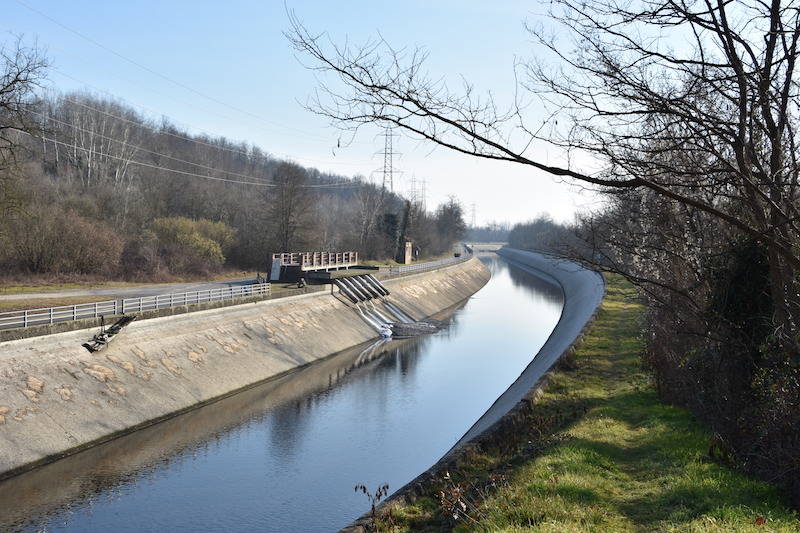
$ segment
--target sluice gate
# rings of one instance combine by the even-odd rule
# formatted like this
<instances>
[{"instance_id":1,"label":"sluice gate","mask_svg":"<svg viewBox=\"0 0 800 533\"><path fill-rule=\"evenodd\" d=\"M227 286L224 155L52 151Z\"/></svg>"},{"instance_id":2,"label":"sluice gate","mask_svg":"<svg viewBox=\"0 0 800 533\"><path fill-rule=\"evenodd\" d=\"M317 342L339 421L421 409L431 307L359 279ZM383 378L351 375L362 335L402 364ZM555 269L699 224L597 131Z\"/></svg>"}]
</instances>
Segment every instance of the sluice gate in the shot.
<instances>
[{"instance_id":1,"label":"sluice gate","mask_svg":"<svg viewBox=\"0 0 800 533\"><path fill-rule=\"evenodd\" d=\"M372 300L377 298L381 298L390 295L389 291L372 275L353 275L353 276L334 278L330 279L348 299L355 304Z\"/></svg>"},{"instance_id":2,"label":"sluice gate","mask_svg":"<svg viewBox=\"0 0 800 533\"><path fill-rule=\"evenodd\" d=\"M389 300L389 290L371 274L333 278L330 280L349 301L353 303L356 310L365 322L371 326L385 338L394 337L408 337L435 332L439 328L438 324L416 320L394 303Z\"/></svg>"},{"instance_id":3,"label":"sluice gate","mask_svg":"<svg viewBox=\"0 0 800 533\"><path fill-rule=\"evenodd\" d=\"M271 270L271 279L291 282L335 285L345 300L351 303L360 317L384 338L397 337L408 337L436 331L439 326L433 323L417 321L394 302L389 300L390 292L373 274L378 267L358 265L358 254L354 252L306 252L273 254L273 264Z\"/></svg>"}]
</instances>

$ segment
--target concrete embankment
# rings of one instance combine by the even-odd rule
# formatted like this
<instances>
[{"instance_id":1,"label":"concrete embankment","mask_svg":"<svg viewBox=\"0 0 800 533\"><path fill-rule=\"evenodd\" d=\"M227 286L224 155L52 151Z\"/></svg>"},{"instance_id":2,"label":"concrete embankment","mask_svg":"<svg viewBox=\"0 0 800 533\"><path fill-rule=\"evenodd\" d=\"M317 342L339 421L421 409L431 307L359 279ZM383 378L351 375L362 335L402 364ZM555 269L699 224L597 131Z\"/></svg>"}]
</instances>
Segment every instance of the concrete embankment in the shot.
<instances>
[{"instance_id":1,"label":"concrete embankment","mask_svg":"<svg viewBox=\"0 0 800 533\"><path fill-rule=\"evenodd\" d=\"M345 300L329 293L311 294L134 322L106 351L90 354L81 346L95 331L83 330L0 343L0 478L4 478L197 407L364 342L378 335ZM468 298L488 282L489 272L478 259L434 271L387 281L391 301L415 319L425 318Z\"/></svg>"},{"instance_id":2,"label":"concrete embankment","mask_svg":"<svg viewBox=\"0 0 800 533\"><path fill-rule=\"evenodd\" d=\"M601 275L572 262L548 255L503 247L496 252L513 264L563 292L564 304L559 321L545 343L522 373L465 434L442 459L396 492L379 506L379 514L383 514L392 506L412 501L419 495L427 494L432 482L445 471L452 469L465 449L477 445L484 440L503 440L504 431L514 430L514 417L517 412L528 408L545 382L549 370L577 341L597 310L604 296L605 286ZM350 533L369 530L370 516L366 514L341 531Z\"/></svg>"},{"instance_id":3,"label":"concrete embankment","mask_svg":"<svg viewBox=\"0 0 800 533\"><path fill-rule=\"evenodd\" d=\"M102 476L93 477L93 491L113 491L139 473L152 469L155 465L207 444L273 409L292 404L301 404L316 393L325 390L346 377L354 370L386 355L418 339L400 339L383 345L372 341L337 354L206 405L122 436L0 482L0 531L21 529L27 518L46 515L85 496L87 472L102 472ZM292 408L289 412L298 417L296 424L302 425L302 409Z\"/></svg>"},{"instance_id":4,"label":"concrete embankment","mask_svg":"<svg viewBox=\"0 0 800 533\"><path fill-rule=\"evenodd\" d=\"M577 339L598 308L603 298L605 288L602 276L596 272L588 270L575 263L548 255L502 247L497 253L511 262L547 282L558 286L564 292L564 306L558 323L545 343L516 381L508 388L458 442L455 448L473 440L486 431L527 396L541 378L552 366L572 345Z\"/></svg>"}]
</instances>

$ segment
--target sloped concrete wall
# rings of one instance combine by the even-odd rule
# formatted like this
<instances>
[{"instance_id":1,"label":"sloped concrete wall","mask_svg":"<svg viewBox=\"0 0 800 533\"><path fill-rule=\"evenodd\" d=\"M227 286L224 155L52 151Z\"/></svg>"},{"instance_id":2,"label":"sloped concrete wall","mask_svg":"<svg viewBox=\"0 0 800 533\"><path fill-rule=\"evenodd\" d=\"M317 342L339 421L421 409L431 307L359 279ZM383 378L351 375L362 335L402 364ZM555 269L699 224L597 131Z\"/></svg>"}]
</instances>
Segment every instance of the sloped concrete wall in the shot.
<instances>
[{"instance_id":1,"label":"sloped concrete wall","mask_svg":"<svg viewBox=\"0 0 800 533\"><path fill-rule=\"evenodd\" d=\"M561 290L564 295L564 304L559 321L543 346L517 379L509 387L442 458L427 470L399 489L378 506L377 513L383 517L396 504L413 502L417 495L430 495L430 489L443 472L452 470L465 450L481 441L493 437L502 441L505 421L513 431L514 412L526 410L536 398L536 393L546 380L548 371L566 353L580 337L601 304L605 291L604 280L600 274L586 269L575 263L549 255L503 247L495 252L518 267ZM347 533L370 531L371 513L366 513L340 531Z\"/></svg>"},{"instance_id":2,"label":"sloped concrete wall","mask_svg":"<svg viewBox=\"0 0 800 533\"><path fill-rule=\"evenodd\" d=\"M503 247L496 252L517 266L526 270L533 275L560 288L564 294L564 304L560 319L545 343L519 377L494 403L487 411L465 434L453 448L457 448L474 439L486 431L527 396L541 378L572 345L592 318L602 301L605 290L604 280L599 273L586 269L576 263L544 254Z\"/></svg>"},{"instance_id":3,"label":"sloped concrete wall","mask_svg":"<svg viewBox=\"0 0 800 533\"><path fill-rule=\"evenodd\" d=\"M134 322L106 351L92 354L80 347L96 330L75 331L0 343L0 478L7 477L125 433L147 426L377 337L375 331L342 299L327 292L311 294ZM389 298L416 319L424 318L464 300L480 289L489 279L489 271L476 258L447 268L385 282L393 294Z\"/></svg>"}]
</instances>

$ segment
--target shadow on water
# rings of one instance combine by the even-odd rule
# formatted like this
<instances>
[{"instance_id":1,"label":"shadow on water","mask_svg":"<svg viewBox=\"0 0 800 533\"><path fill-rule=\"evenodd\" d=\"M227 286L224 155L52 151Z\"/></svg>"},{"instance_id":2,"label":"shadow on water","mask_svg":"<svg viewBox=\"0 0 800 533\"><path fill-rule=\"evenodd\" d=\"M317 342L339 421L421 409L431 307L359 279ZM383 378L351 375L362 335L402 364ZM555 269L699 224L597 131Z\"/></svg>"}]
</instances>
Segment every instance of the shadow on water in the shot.
<instances>
[{"instance_id":1,"label":"shadow on water","mask_svg":"<svg viewBox=\"0 0 800 533\"><path fill-rule=\"evenodd\" d=\"M553 304L562 305L563 296L561 288L557 285L545 282L534 276L526 270L518 266L499 259L497 256L481 256L480 258L493 274L503 272L507 272L510 279L514 287L522 290L529 296L535 299L541 299Z\"/></svg>"},{"instance_id":2,"label":"shadow on water","mask_svg":"<svg viewBox=\"0 0 800 533\"><path fill-rule=\"evenodd\" d=\"M556 289L495 256L481 258L494 274L490 283L470 299L434 317L447 323L437 334L360 346L174 418L95 447L0 483L0 530L63 532L150 531L236 531L311 532L335 530L368 509L368 502L352 488L360 482L372 489L387 482L394 491L440 458L519 375L550 334L561 313L561 294Z\"/></svg>"},{"instance_id":3,"label":"shadow on water","mask_svg":"<svg viewBox=\"0 0 800 533\"><path fill-rule=\"evenodd\" d=\"M0 483L0 529L26 531L44 516L56 514L102 493L116 490L161 470L169 469L171 463L213 447L224 435L251 425L261 424L270 416L270 440L273 445L287 451L296 450L308 430L306 413L313 408L320 398L338 386L354 372L359 371L361 378L379 384L397 375L406 380L414 371L416 362L430 340L430 335L413 338L388 340L380 339L357 346L282 376L262 383L202 407L91 448ZM464 306L463 302L433 316L447 326L441 331L448 336L458 323L456 312Z\"/></svg>"}]
</instances>

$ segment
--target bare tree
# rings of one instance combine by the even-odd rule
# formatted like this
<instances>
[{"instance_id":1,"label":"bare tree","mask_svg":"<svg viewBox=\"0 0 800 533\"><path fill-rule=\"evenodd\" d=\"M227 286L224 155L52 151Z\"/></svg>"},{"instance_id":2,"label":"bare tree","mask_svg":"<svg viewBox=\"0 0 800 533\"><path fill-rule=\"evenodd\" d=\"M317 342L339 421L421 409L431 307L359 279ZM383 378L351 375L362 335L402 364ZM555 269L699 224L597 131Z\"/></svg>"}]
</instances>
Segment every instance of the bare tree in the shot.
<instances>
[{"instance_id":1,"label":"bare tree","mask_svg":"<svg viewBox=\"0 0 800 533\"><path fill-rule=\"evenodd\" d=\"M269 222L274 230L275 244L281 252L288 252L295 251L296 247L303 244L302 231L307 228L313 202L309 190L305 187L306 181L306 174L303 168L291 163L283 163L277 169L273 180L279 185L268 191L271 196L270 215Z\"/></svg>"},{"instance_id":2,"label":"bare tree","mask_svg":"<svg viewBox=\"0 0 800 533\"><path fill-rule=\"evenodd\" d=\"M425 52L397 50L381 39L359 47L334 45L324 34L312 34L292 15L288 36L295 49L311 61L310 67L337 80L323 83L307 106L351 132L369 123L389 123L440 146L485 159L514 162L586 184L615 189L647 188L660 198L707 214L764 245L768 251L776 337L796 352L798 304L797 272L800 268L796 121L798 100L795 69L800 25L798 2L640 1L635 2L554 0L547 27L528 26L529 32L556 62L530 61L519 65L520 91L542 98L553 118L536 127L528 126L522 104L500 112L491 98L480 98L468 83L458 93L424 71ZM546 141L571 152L581 152L604 164L601 173L591 173L572 166L556 167L542 163L528 154L534 141Z\"/></svg>"},{"instance_id":3,"label":"bare tree","mask_svg":"<svg viewBox=\"0 0 800 533\"><path fill-rule=\"evenodd\" d=\"M39 87L44 78L47 61L35 47L26 47L20 37L13 42L0 45L0 213L5 213L16 204L16 199L13 190L13 184L18 176L20 165L20 149L26 142L26 134L36 134L39 130L37 121L28 113L35 101L34 91Z\"/></svg>"}]
</instances>

